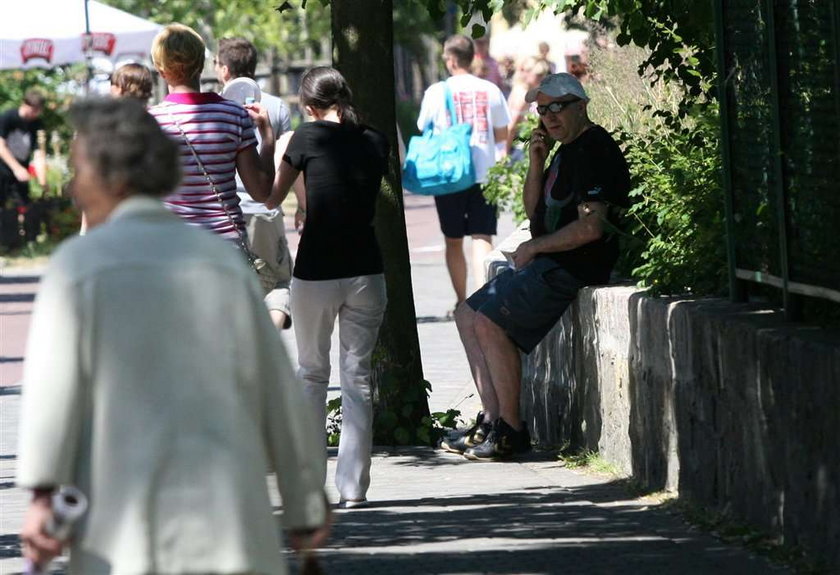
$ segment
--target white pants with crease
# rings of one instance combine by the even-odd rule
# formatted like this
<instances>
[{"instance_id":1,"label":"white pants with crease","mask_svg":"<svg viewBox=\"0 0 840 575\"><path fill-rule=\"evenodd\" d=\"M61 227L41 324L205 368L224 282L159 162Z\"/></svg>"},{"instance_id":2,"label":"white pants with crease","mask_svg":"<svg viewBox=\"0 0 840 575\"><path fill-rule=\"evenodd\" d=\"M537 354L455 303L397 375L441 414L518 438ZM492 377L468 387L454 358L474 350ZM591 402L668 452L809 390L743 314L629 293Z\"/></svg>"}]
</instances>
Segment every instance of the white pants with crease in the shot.
<instances>
[{"instance_id":1,"label":"white pants with crease","mask_svg":"<svg viewBox=\"0 0 840 575\"><path fill-rule=\"evenodd\" d=\"M331 366L330 361L331 336L338 317L340 350L339 354L342 407L342 421L335 482L342 501L365 499L370 482L373 413L370 384L371 358L385 310L387 299L384 274L378 274L331 280L311 281L292 278L291 302L298 353L299 369L298 374L322 430L326 456L326 405Z\"/></svg>"}]
</instances>

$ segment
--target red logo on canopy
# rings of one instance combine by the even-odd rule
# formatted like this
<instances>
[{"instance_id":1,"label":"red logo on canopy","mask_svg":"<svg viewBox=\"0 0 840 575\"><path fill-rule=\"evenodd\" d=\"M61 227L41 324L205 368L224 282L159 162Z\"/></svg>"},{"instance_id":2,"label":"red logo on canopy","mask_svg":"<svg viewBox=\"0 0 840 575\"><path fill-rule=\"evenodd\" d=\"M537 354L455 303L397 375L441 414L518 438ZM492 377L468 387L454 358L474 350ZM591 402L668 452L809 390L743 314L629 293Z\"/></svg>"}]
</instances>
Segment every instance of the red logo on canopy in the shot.
<instances>
[{"instance_id":1,"label":"red logo on canopy","mask_svg":"<svg viewBox=\"0 0 840 575\"><path fill-rule=\"evenodd\" d=\"M31 38L23 41L20 49L22 61L25 65L31 59L39 58L44 59L47 63L51 63L53 55L54 47L52 40L40 38Z\"/></svg>"},{"instance_id":2,"label":"red logo on canopy","mask_svg":"<svg viewBox=\"0 0 840 575\"><path fill-rule=\"evenodd\" d=\"M103 32L95 32L97 33L85 34L82 37L82 42L83 50L86 51L100 52L108 56L112 55L116 42L115 34Z\"/></svg>"}]
</instances>

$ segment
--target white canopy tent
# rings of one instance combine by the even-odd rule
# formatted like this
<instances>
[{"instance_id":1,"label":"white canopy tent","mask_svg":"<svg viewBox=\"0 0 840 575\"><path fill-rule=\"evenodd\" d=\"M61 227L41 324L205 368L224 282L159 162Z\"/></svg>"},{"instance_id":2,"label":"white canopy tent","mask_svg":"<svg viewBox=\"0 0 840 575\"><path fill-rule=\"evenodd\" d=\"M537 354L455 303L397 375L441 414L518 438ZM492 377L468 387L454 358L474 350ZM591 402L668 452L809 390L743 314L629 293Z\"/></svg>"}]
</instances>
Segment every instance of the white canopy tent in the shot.
<instances>
[{"instance_id":1,"label":"white canopy tent","mask_svg":"<svg viewBox=\"0 0 840 575\"><path fill-rule=\"evenodd\" d=\"M0 69L21 69L39 67L46 68L68 64L89 62L104 59L113 64L123 61L147 61L152 40L162 26L93 0L0 0Z\"/></svg>"}]
</instances>

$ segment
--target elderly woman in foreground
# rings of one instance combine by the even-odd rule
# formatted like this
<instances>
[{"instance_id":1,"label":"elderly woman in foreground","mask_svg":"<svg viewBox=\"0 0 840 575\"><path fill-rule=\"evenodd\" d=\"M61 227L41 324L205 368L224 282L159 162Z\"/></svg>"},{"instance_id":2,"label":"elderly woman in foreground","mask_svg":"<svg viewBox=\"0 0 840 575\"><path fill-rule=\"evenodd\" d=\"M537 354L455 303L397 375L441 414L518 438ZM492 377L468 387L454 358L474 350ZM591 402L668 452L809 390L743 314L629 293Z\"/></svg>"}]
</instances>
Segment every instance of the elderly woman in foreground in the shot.
<instances>
[{"instance_id":1,"label":"elderly woman in foreground","mask_svg":"<svg viewBox=\"0 0 840 575\"><path fill-rule=\"evenodd\" d=\"M276 473L284 505L283 523L303 549L316 545L326 536L328 517L322 485L323 463L313 422L300 406L304 401L276 332L265 311L258 285L243 259L217 236L186 224L164 208L159 199L177 186L180 177L177 147L137 101L114 100L81 102L71 110L77 134L72 153L75 176L71 191L92 228L86 236L69 240L54 254L40 289L33 318L23 384L18 485L34 490L21 535L25 557L40 565L50 560L63 546L44 532L51 511L50 494L60 485L73 484L89 496L89 511L76 530L71 547L71 574L281 574L286 572L266 483L266 468Z\"/></svg>"}]
</instances>

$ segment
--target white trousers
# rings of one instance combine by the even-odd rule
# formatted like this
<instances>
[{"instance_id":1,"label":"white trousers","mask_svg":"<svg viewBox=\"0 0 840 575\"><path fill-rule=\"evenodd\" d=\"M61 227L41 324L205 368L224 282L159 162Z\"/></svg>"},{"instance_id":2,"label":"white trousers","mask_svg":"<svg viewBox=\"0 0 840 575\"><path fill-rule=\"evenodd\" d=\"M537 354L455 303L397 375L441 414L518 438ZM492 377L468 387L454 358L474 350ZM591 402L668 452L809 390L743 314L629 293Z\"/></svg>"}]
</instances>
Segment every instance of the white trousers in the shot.
<instances>
[{"instance_id":1,"label":"white trousers","mask_svg":"<svg viewBox=\"0 0 840 575\"><path fill-rule=\"evenodd\" d=\"M291 320L290 301L290 291L289 287L292 276L292 261L285 234L285 225L282 211L278 210L268 213L244 214L249 247L254 254L263 259L279 279L274 289L265 296L265 304L269 310L276 310L282 312Z\"/></svg>"},{"instance_id":2,"label":"white trousers","mask_svg":"<svg viewBox=\"0 0 840 575\"><path fill-rule=\"evenodd\" d=\"M324 456L326 460L326 406L328 386L330 378L330 354L331 336L338 316L340 351L339 357L342 406L342 421L335 482L342 500L365 498L370 482L373 413L370 384L371 358L387 302L384 274L377 274L332 280L310 281L293 278L291 292L293 323L298 350L299 376L323 434Z\"/></svg>"}]
</instances>

